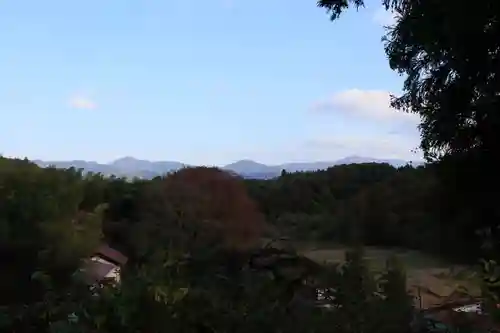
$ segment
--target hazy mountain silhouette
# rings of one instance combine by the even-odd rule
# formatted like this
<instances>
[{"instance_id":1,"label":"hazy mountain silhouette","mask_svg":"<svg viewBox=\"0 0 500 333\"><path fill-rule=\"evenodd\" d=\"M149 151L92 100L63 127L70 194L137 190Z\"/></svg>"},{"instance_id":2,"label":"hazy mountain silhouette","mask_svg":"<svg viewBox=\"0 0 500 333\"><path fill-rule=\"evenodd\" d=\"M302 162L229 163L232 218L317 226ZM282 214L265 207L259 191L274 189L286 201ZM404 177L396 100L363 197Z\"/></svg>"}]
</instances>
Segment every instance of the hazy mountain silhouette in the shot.
<instances>
[{"instance_id":1,"label":"hazy mountain silhouette","mask_svg":"<svg viewBox=\"0 0 500 333\"><path fill-rule=\"evenodd\" d=\"M91 161L76 160L70 161L44 161L38 160L33 161L44 168L50 165L60 168L67 168L74 167L89 172L98 172L108 176L113 175L127 177L154 178L153 177L181 169L190 165L181 162L173 161L152 161L137 159L133 157L124 157L107 164L103 164ZM367 157L355 156L350 156L336 161L327 161L292 163L286 163L278 165L268 165L249 160L241 160L221 167L222 169L234 172L244 177L264 179L276 177L284 170L288 172L309 171L321 170L332 166L344 164L369 163L387 163L397 167L407 165L408 161L396 159L379 159ZM412 165L422 164L422 161L418 161Z\"/></svg>"},{"instance_id":2,"label":"hazy mountain silhouette","mask_svg":"<svg viewBox=\"0 0 500 333\"><path fill-rule=\"evenodd\" d=\"M222 169L234 172L239 174L254 173L271 173L281 171L281 169L279 169L275 166L271 166L263 164L250 160L242 160L235 162L222 167Z\"/></svg>"},{"instance_id":3,"label":"hazy mountain silhouette","mask_svg":"<svg viewBox=\"0 0 500 333\"><path fill-rule=\"evenodd\" d=\"M154 161L142 160L136 159L132 157L125 157L116 160L109 164L113 167L124 171L135 172L138 170L149 171L160 173L163 173L177 170L188 165L183 163L174 161Z\"/></svg>"}]
</instances>

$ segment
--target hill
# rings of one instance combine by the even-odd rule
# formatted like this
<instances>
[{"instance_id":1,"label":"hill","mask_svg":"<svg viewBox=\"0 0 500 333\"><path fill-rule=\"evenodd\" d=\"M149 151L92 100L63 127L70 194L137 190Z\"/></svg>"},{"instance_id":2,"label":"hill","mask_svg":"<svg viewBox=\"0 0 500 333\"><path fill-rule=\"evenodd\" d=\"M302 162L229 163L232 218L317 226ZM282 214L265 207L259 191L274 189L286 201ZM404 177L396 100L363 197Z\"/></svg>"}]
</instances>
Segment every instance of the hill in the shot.
<instances>
[{"instance_id":1,"label":"hill","mask_svg":"<svg viewBox=\"0 0 500 333\"><path fill-rule=\"evenodd\" d=\"M130 178L136 177L140 178L149 179L192 165L176 161L152 161L139 159L132 157L124 157L106 164L89 161L80 160L64 161L46 161L36 160L35 163L42 167L46 167L50 165L60 168L67 168L74 167L78 169L83 169L88 172L96 172L108 176L112 175ZM270 179L279 176L283 169L288 172L309 171L323 170L333 166L345 164L378 163L386 163L396 167L402 166L410 163L409 161L394 159L380 159L368 157L350 156L336 161L326 161L291 163L285 163L277 165L268 165L245 159L221 167L222 169L236 173L246 178L253 179ZM415 164L422 164L422 161Z\"/></svg>"}]
</instances>

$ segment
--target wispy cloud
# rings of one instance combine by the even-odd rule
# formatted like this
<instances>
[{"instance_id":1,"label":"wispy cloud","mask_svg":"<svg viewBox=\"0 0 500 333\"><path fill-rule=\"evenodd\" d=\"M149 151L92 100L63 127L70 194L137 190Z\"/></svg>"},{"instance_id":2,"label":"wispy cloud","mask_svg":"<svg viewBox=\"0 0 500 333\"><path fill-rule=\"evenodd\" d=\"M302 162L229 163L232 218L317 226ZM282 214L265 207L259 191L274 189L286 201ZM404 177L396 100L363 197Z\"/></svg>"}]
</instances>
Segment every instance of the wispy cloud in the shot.
<instances>
[{"instance_id":1,"label":"wispy cloud","mask_svg":"<svg viewBox=\"0 0 500 333\"><path fill-rule=\"evenodd\" d=\"M357 136L347 137L343 136L337 137L323 137L311 139L306 141L303 149L307 151L316 158L327 158L327 156L338 158L353 155L378 158L396 158L412 160L421 160L421 155L417 148L418 146L418 140L402 136L386 135L372 137L363 137Z\"/></svg>"},{"instance_id":2,"label":"wispy cloud","mask_svg":"<svg viewBox=\"0 0 500 333\"><path fill-rule=\"evenodd\" d=\"M415 114L402 112L395 109L390 106L391 93L383 90L370 90L350 89L334 93L334 94L328 98L319 101L313 104L311 108L315 111L332 112L339 112L347 115L386 121L397 121L404 120L414 122L418 122L418 116Z\"/></svg>"},{"instance_id":3,"label":"wispy cloud","mask_svg":"<svg viewBox=\"0 0 500 333\"><path fill-rule=\"evenodd\" d=\"M74 95L69 99L68 103L71 108L83 110L94 110L98 107L95 101L88 97L81 95Z\"/></svg>"}]
</instances>

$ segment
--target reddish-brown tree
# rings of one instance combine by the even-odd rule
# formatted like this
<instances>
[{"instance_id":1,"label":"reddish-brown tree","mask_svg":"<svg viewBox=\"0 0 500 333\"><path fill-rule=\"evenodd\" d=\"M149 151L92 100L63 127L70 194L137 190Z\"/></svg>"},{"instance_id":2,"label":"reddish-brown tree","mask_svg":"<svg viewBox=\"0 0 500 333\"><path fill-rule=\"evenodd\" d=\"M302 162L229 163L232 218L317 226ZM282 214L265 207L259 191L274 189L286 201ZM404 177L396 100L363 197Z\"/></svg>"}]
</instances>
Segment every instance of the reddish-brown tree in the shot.
<instances>
[{"instance_id":1,"label":"reddish-brown tree","mask_svg":"<svg viewBox=\"0 0 500 333\"><path fill-rule=\"evenodd\" d=\"M148 201L149 213L154 213L156 222L161 225L175 227L170 231L175 233L180 231L190 233L190 237L207 240L214 239L220 239L227 246L234 248L247 248L258 243L264 228L264 218L253 201L248 195L245 186L240 178L217 168L201 167L185 168L155 181L148 194Z\"/></svg>"}]
</instances>

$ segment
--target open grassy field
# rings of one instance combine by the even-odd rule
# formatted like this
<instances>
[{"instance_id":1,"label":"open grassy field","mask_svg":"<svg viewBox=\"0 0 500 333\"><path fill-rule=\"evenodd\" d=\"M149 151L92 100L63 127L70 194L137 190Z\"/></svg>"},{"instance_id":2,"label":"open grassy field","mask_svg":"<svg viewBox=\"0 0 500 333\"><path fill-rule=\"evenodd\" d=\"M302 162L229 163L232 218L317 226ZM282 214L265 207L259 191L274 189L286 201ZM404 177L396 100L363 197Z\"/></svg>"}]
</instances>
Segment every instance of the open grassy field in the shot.
<instances>
[{"instance_id":1,"label":"open grassy field","mask_svg":"<svg viewBox=\"0 0 500 333\"><path fill-rule=\"evenodd\" d=\"M479 283L471 267L451 265L443 261L421 253L417 251L398 249L393 249L369 247L365 247L365 254L368 264L374 271L378 271L384 268L387 259L394 256L400 261L405 269L407 276L407 283L409 291L416 296L420 295L418 303L422 302L423 307L429 307L442 304L455 298L461 297L465 294L475 297L479 295ZM338 247L331 248L321 247L315 247L305 244L301 244L297 246L299 253L319 263L340 263L344 261L346 248Z\"/></svg>"}]
</instances>

